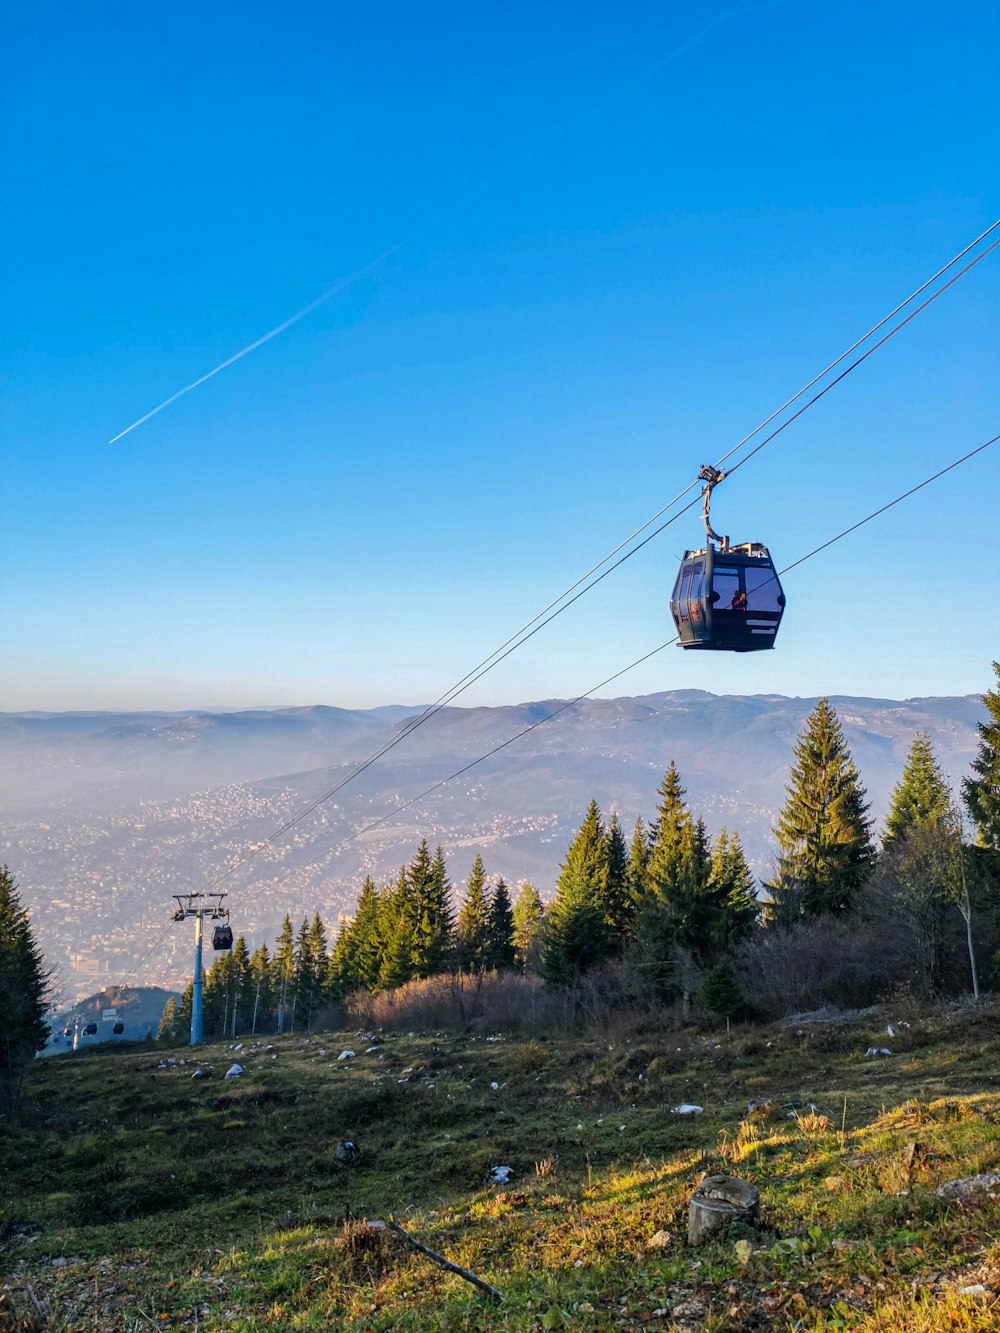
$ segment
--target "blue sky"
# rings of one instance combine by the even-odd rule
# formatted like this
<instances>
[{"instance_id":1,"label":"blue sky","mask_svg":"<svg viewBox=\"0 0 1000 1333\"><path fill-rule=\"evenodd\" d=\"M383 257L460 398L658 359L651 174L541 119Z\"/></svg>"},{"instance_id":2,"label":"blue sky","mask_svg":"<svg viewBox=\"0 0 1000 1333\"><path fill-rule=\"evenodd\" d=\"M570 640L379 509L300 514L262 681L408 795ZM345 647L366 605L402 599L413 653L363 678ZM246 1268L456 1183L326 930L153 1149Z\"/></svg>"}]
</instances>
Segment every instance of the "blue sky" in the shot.
<instances>
[{"instance_id":1,"label":"blue sky","mask_svg":"<svg viewBox=\"0 0 1000 1333\"><path fill-rule=\"evenodd\" d=\"M996 78L1000 9L972 0L951 4L675 3L52 5L9 13L2 73L6 205L1 213L4 569L0 709L426 703L485 656L1000 215ZM976 557L993 546L1000 445L787 578L788 610L776 651L750 657L666 650L605 692L638 694L659 689L905 696L981 691L997 654L998 592ZM715 524L735 539L765 540L782 566L999 431L999 250L715 493ZM671 636L667 599L680 553L700 540L697 514L687 514L463 698L490 703L576 695ZM134 421L345 279L342 290L284 332L110 445Z\"/></svg>"}]
</instances>

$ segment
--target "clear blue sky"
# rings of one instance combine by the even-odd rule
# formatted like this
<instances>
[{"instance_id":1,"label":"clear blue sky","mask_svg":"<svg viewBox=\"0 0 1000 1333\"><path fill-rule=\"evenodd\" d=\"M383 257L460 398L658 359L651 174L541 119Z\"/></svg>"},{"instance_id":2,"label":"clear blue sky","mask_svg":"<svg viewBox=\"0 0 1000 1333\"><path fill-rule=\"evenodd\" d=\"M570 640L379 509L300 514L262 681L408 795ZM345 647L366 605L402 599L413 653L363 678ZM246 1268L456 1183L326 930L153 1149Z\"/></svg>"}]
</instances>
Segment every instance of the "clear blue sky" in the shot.
<instances>
[{"instance_id":1,"label":"clear blue sky","mask_svg":"<svg viewBox=\"0 0 1000 1333\"><path fill-rule=\"evenodd\" d=\"M4 579L0 710L426 702L463 674L1000 215L999 7L976 0L939 3L643 3L130 3L18 5L8 11L3 60L5 203L1 215ZM980 691L991 683L1000 608L992 557L1000 475L1000 446L788 578L788 611L776 651L749 657L664 652L606 693L692 687L718 691L911 695ZM765 540L783 565L1000 429L1000 250L716 493L713 516L734 539ZM679 554L701 536L696 513L679 521L465 697L491 703L575 695L670 636L668 598ZM286 331L109 446L129 424L395 245L392 253Z\"/></svg>"}]
</instances>

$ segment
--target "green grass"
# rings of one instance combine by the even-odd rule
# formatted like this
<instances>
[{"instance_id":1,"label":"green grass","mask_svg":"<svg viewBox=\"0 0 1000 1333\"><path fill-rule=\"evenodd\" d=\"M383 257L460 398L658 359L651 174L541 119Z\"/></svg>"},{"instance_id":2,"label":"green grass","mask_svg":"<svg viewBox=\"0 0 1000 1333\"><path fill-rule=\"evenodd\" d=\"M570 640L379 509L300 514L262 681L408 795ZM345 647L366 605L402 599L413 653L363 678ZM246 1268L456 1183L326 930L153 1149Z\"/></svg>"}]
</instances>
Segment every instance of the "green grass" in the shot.
<instances>
[{"instance_id":1,"label":"green grass","mask_svg":"<svg viewBox=\"0 0 1000 1333\"><path fill-rule=\"evenodd\" d=\"M632 1039L486 1040L445 1034L379 1035L372 1055L356 1033L271 1038L235 1054L227 1044L170 1052L139 1044L35 1062L20 1122L0 1124L0 1254L6 1295L0 1305L0 1330L277 1329L369 1330L688 1329L850 1329L870 1333L992 1329L1000 1324L1000 1205L987 1199L968 1209L947 1203L933 1193L940 1181L1000 1168L1000 1015L985 1006L974 1012L924 1018L892 1040L893 1057L866 1061L865 1048L884 1042L884 1024L705 1034L669 1031ZM706 1170L738 1173L760 1186L762 1224L695 1251L684 1245L687 1200ZM358 1219L391 1217L424 1243L503 1290L503 1303L492 1307L462 1278L444 1273L389 1232L371 1230ZM823 1115L811 1121L790 1120L780 1103L814 1099ZM343 1138L361 1145L361 1164L342 1168L333 1153ZM776 1109L762 1120L745 1121L747 1099L768 1097ZM489 1168L504 1163L515 1171L509 1187L488 1184ZM670 1109L686 1100L706 1107L701 1117L678 1117ZM234 1058L245 1066L242 1080L222 1081ZM197 1062L212 1069L208 1080L190 1079ZM648 1244L662 1230L671 1236L665 1248ZM976 1283L988 1288L985 1296L959 1294Z\"/></svg>"}]
</instances>

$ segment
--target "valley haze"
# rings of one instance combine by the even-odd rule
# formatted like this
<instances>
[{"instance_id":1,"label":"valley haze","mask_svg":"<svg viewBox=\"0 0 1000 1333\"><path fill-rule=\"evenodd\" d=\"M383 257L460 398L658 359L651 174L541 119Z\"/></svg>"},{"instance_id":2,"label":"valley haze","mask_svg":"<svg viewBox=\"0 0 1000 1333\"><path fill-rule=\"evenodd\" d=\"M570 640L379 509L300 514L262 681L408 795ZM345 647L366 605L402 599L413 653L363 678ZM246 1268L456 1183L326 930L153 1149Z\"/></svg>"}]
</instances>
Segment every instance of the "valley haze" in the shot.
<instances>
[{"instance_id":1,"label":"valley haze","mask_svg":"<svg viewBox=\"0 0 1000 1333\"><path fill-rule=\"evenodd\" d=\"M411 857L421 836L443 847L453 883L462 883L480 852L489 874L536 884L546 899L552 894L561 862L592 796L607 815L615 808L628 834L637 816L653 816L657 789L670 760L676 761L693 810L703 815L710 833L738 830L758 880L770 874L774 853L772 833L798 736L817 699L766 695L715 695L695 689L632 697L587 699L372 831L351 836L560 706L560 699L497 707L445 708L336 795L217 884L228 893L234 932L270 945L286 912L297 923L317 910L329 927L352 912L364 875L387 880ZM15 873L38 940L70 1001L134 969L170 917L173 894L208 888L237 860L323 793L422 710L395 705L360 711L320 706L181 712L0 713L0 857ZM964 776L977 748L976 724L986 715L980 695L905 699L831 696L879 826L915 731L926 731L953 785ZM181 987L190 973L191 931L178 925L130 979L130 984Z\"/></svg>"}]
</instances>

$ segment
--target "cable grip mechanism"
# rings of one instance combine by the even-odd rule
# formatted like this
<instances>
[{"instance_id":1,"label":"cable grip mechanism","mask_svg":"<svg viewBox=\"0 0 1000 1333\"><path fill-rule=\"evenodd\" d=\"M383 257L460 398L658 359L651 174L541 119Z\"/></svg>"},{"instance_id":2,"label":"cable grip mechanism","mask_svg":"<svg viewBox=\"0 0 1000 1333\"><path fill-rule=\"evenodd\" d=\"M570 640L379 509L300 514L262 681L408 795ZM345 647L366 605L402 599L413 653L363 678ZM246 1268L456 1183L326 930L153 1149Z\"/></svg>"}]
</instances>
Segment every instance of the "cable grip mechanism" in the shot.
<instances>
[{"instance_id":1,"label":"cable grip mechanism","mask_svg":"<svg viewBox=\"0 0 1000 1333\"><path fill-rule=\"evenodd\" d=\"M729 551L729 536L721 536L714 531L711 525L709 513L712 492L715 486L725 479L727 472L707 464L701 466L697 478L705 483L702 488L703 502L702 515L708 539L718 542L722 551Z\"/></svg>"}]
</instances>

